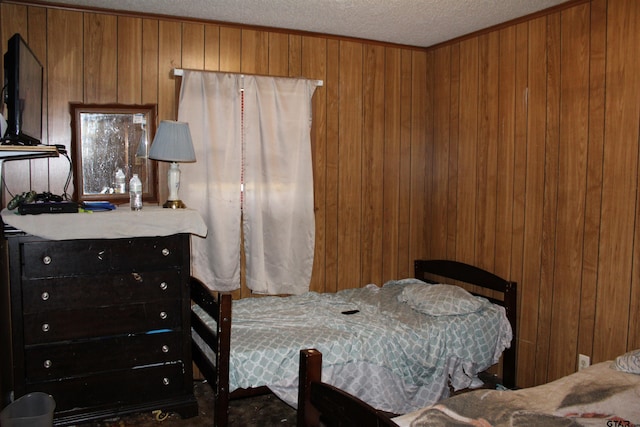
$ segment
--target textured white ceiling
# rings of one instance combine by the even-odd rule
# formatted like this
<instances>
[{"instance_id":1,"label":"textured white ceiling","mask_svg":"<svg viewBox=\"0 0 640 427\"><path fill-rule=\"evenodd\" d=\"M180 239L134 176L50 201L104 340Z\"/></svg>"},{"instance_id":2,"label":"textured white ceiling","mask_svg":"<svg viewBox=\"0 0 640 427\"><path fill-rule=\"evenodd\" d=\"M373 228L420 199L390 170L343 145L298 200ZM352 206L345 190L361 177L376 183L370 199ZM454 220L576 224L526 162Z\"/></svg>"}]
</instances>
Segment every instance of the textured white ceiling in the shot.
<instances>
[{"instance_id":1,"label":"textured white ceiling","mask_svg":"<svg viewBox=\"0 0 640 427\"><path fill-rule=\"evenodd\" d=\"M196 18L208 20L305 31L373 40L416 46L426 47L548 8L568 0L45 0L50 2L118 10Z\"/></svg>"}]
</instances>

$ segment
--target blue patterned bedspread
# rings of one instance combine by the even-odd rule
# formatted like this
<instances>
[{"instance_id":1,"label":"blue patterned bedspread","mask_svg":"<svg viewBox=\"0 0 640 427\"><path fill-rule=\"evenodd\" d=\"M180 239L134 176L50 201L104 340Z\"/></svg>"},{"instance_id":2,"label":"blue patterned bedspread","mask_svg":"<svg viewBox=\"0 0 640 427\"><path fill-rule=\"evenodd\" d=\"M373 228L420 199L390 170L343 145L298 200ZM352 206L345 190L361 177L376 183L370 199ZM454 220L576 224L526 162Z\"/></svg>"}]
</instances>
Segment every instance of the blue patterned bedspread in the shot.
<instances>
[{"instance_id":1,"label":"blue patterned bedspread","mask_svg":"<svg viewBox=\"0 0 640 427\"><path fill-rule=\"evenodd\" d=\"M233 302L232 317L230 373L230 390L280 383L288 378L297 378L300 348L316 348L323 353L323 367L344 365L353 362L366 362L392 372L408 385L423 386L435 381L441 381L449 375L454 387L465 387L469 385L469 379L497 362L503 350L510 345L512 333L503 308L484 301L482 309L471 314L435 317L423 314L396 299L405 285L420 282L414 279L387 282L383 287L372 285L362 288L344 290L336 293L307 293L299 296L246 298ZM341 314L350 310L360 310L354 314Z\"/></svg>"}]
</instances>

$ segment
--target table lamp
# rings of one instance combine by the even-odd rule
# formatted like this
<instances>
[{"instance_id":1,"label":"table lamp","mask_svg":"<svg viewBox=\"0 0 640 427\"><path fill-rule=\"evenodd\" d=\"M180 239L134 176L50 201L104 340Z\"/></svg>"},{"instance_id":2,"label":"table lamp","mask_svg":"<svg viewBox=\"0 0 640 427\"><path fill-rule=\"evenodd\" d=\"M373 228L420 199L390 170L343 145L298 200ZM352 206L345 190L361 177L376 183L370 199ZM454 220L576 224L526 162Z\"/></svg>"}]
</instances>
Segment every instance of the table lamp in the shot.
<instances>
[{"instance_id":1,"label":"table lamp","mask_svg":"<svg viewBox=\"0 0 640 427\"><path fill-rule=\"evenodd\" d=\"M153 140L149 154L149 158L160 161L171 162L167 177L169 193L168 199L163 205L164 208L186 208L185 204L179 199L178 194L180 183L180 170L178 164L180 162L195 162L196 159L188 123L168 120L163 120L160 124Z\"/></svg>"}]
</instances>

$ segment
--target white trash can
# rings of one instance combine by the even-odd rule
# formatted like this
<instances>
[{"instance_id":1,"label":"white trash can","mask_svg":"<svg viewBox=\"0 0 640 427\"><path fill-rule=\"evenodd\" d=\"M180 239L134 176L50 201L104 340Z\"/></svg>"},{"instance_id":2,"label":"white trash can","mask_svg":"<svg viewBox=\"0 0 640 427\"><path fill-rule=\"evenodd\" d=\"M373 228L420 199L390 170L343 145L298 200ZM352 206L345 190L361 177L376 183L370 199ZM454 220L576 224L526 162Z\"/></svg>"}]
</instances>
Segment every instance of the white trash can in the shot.
<instances>
[{"instance_id":1,"label":"white trash can","mask_svg":"<svg viewBox=\"0 0 640 427\"><path fill-rule=\"evenodd\" d=\"M0 427L53 427L53 415L55 407L55 400L48 394L40 392L33 392L19 398L4 408L0 414Z\"/></svg>"}]
</instances>

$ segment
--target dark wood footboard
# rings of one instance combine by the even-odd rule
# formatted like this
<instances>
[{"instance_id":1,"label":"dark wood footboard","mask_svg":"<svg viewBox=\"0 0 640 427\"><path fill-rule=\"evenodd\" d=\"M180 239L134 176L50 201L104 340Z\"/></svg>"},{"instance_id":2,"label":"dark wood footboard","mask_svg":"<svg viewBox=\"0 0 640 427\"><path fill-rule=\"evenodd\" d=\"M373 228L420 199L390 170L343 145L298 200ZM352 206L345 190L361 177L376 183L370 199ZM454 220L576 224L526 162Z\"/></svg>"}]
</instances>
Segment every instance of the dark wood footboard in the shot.
<instances>
[{"instance_id":1,"label":"dark wood footboard","mask_svg":"<svg viewBox=\"0 0 640 427\"><path fill-rule=\"evenodd\" d=\"M199 347L192 340L192 358L204 377L210 384L214 392L214 427L226 427L228 423L229 399L229 366L232 300L231 294L211 291L199 280L191 277L191 301L198 305L204 310L216 321L217 327L215 331L211 329L192 311L191 316L191 326L215 354L215 361L211 361Z\"/></svg>"},{"instance_id":2,"label":"dark wood footboard","mask_svg":"<svg viewBox=\"0 0 640 427\"><path fill-rule=\"evenodd\" d=\"M329 384L321 382L322 354L316 349L302 349L300 353L297 427L318 427L322 426L331 427L354 426L389 427L398 427L384 412L376 409L354 396Z\"/></svg>"}]
</instances>

